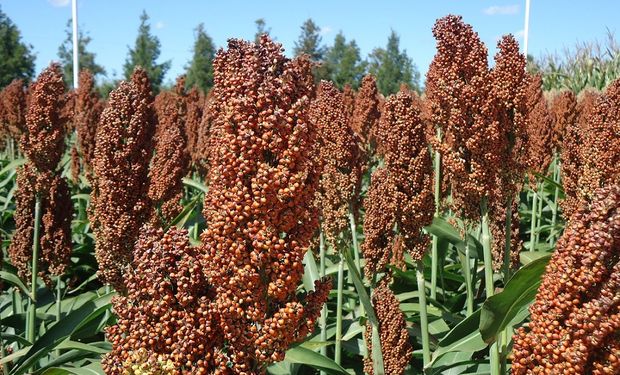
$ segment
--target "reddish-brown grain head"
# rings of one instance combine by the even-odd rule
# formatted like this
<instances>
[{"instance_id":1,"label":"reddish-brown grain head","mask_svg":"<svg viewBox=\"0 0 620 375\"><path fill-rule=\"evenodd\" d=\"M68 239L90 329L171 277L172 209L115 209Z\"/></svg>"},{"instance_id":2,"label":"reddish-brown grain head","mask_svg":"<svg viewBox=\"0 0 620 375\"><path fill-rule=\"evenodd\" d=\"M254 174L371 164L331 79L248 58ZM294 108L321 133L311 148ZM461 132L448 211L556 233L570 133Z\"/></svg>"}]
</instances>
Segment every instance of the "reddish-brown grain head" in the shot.
<instances>
[{"instance_id":1,"label":"reddish-brown grain head","mask_svg":"<svg viewBox=\"0 0 620 375\"><path fill-rule=\"evenodd\" d=\"M95 182L91 197L92 213L91 218L96 239L96 254L99 265L99 276L103 282L112 284L118 289L123 290L123 270L130 263L133 246L138 236L139 229L150 216L151 204L148 194L149 183L148 170L152 154L152 140L156 125L152 107L152 98L146 72L137 68L129 82L121 82L118 88L111 92L107 106L103 112L97 129L94 165Z\"/></svg>"}]
</instances>

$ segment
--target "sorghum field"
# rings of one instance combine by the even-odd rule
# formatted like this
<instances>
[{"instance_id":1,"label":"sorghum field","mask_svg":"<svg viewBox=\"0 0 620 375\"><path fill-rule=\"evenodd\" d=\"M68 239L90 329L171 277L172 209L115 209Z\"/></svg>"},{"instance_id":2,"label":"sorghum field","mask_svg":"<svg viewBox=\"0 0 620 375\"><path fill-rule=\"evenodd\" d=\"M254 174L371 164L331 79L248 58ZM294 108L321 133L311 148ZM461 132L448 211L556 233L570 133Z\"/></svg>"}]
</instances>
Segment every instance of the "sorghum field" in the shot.
<instances>
[{"instance_id":1,"label":"sorghum field","mask_svg":"<svg viewBox=\"0 0 620 375\"><path fill-rule=\"evenodd\" d=\"M557 75L531 73L513 35L502 37L492 57L473 28L458 16L448 15L435 22L436 51L420 94L403 84L398 93L385 97L379 93L375 77L366 74L358 90L315 79L309 57L286 58L281 46L264 33L255 43L232 38L213 61L213 87L206 95L179 76L176 86L154 95L146 71L138 67L103 100L89 71L80 72L78 90L66 91L61 65L53 63L28 85L17 79L0 92L0 228L2 261L0 299L1 367L4 374L423 374L620 374L620 81L604 66Z\"/></svg>"}]
</instances>

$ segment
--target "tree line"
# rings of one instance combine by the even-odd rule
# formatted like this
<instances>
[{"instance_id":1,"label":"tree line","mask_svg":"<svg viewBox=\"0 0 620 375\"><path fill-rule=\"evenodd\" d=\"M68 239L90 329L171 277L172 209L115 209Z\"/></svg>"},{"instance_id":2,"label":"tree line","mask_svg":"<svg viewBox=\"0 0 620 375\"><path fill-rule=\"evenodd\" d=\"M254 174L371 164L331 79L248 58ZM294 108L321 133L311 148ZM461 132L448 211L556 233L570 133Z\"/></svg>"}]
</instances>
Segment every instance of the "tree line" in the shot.
<instances>
[{"instance_id":1,"label":"tree line","mask_svg":"<svg viewBox=\"0 0 620 375\"><path fill-rule=\"evenodd\" d=\"M366 58L362 58L359 46L354 39L347 40L342 30L336 35L332 45L327 45L322 41L321 29L310 17L301 26L300 34L294 45L293 51L295 55L307 54L315 64L314 75L317 81L324 79L332 82L341 89L348 85L355 89L359 87L362 77L368 72L376 76L378 88L384 96L397 92L402 83L419 92L420 74L405 50L400 50L398 33L392 30L384 47L375 48ZM32 45L22 41L21 32L8 16L0 10L0 83L0 87L7 86L15 77L30 81L35 75L35 56ZM154 92L159 92L164 84L164 78L171 65L171 60L160 61L161 45L159 39L152 33L148 15L144 10L140 16L140 23L134 45L129 48L123 68L123 78L128 79L136 66L142 66L150 79ZM206 31L205 25L201 23L194 29L194 42L191 60L185 65L187 86L197 86L206 93L213 85L213 70L212 63L215 56L217 47ZM105 68L96 62L96 54L88 49L88 44L92 41L89 35L80 29L78 36L78 56L80 69L89 69L100 83L99 88L104 96L117 84L112 80L103 78L106 74ZM69 18L66 28L66 38L58 49L58 57L63 67L65 84L69 87L73 86L72 33L71 21ZM262 17L255 21L257 39L260 35L272 33Z\"/></svg>"}]
</instances>

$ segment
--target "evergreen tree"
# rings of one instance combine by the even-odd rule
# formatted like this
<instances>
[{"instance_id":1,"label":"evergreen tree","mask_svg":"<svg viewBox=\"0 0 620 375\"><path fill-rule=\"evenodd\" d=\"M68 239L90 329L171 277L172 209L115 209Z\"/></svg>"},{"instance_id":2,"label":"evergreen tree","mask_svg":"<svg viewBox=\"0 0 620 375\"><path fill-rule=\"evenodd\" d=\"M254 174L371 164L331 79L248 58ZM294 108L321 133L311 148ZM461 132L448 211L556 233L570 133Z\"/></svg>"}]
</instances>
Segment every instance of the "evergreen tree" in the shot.
<instances>
[{"instance_id":1,"label":"evergreen tree","mask_svg":"<svg viewBox=\"0 0 620 375\"><path fill-rule=\"evenodd\" d=\"M255 43L258 43L260 39L260 36L264 34L270 34L271 29L266 27L266 23L264 19L260 18L254 21L257 29L255 36Z\"/></svg>"},{"instance_id":2,"label":"evergreen tree","mask_svg":"<svg viewBox=\"0 0 620 375\"><path fill-rule=\"evenodd\" d=\"M399 46L399 37L392 29L386 48L375 48L369 56L370 62L369 72L376 76L378 88L382 94L386 96L398 92L401 84L407 84L412 90L420 91L419 83L419 73L404 49L401 53Z\"/></svg>"},{"instance_id":3,"label":"evergreen tree","mask_svg":"<svg viewBox=\"0 0 620 375\"><path fill-rule=\"evenodd\" d=\"M213 68L212 64L215 57L216 51L213 41L204 29L204 26L201 22L195 30L196 34L193 50L193 57L187 69L186 82L187 87L198 86L205 94L213 85Z\"/></svg>"},{"instance_id":4,"label":"evergreen tree","mask_svg":"<svg viewBox=\"0 0 620 375\"><path fill-rule=\"evenodd\" d=\"M0 9L0 87L6 86L14 80L20 78L28 81L33 78L35 66L34 67L35 56L32 52L32 46L21 42L21 33L15 24Z\"/></svg>"},{"instance_id":5,"label":"evergreen tree","mask_svg":"<svg viewBox=\"0 0 620 375\"><path fill-rule=\"evenodd\" d=\"M322 38L320 34L320 29L310 17L301 25L301 33L297 42L295 42L293 51L296 57L302 54L307 54L313 62L318 62L322 60L326 51L325 47L321 45Z\"/></svg>"},{"instance_id":6,"label":"evergreen tree","mask_svg":"<svg viewBox=\"0 0 620 375\"><path fill-rule=\"evenodd\" d=\"M171 64L169 60L159 64L156 62L160 54L160 40L155 36L151 35L150 29L149 18L144 10L140 17L140 25L138 31L138 35L135 42L135 46L133 49L129 48L129 53L123 68L125 79L129 79L136 66L141 66L146 72L155 93L159 92L163 79Z\"/></svg>"},{"instance_id":7,"label":"evergreen tree","mask_svg":"<svg viewBox=\"0 0 620 375\"><path fill-rule=\"evenodd\" d=\"M341 31L335 37L333 46L326 53L323 71L327 71L327 76L335 85L341 89L347 84L351 85L353 88L357 89L366 70L366 62L361 60L359 48L354 40L348 42Z\"/></svg>"},{"instance_id":8,"label":"evergreen tree","mask_svg":"<svg viewBox=\"0 0 620 375\"><path fill-rule=\"evenodd\" d=\"M73 58L72 25L71 19L69 19L67 23L66 34L67 36L64 42L59 46L58 55L63 68L63 78L67 87L73 87ZM95 62L95 54L86 50L87 46L91 42L91 38L80 30L78 30L78 54L79 70L88 70L96 77L101 74L105 74L105 69Z\"/></svg>"}]
</instances>

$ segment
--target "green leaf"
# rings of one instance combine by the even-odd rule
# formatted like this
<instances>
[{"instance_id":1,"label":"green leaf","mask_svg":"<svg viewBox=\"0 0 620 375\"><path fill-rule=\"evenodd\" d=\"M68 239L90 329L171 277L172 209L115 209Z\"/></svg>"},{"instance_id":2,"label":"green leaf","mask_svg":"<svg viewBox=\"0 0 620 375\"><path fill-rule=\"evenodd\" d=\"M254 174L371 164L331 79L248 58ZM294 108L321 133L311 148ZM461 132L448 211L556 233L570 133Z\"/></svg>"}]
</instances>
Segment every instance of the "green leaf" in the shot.
<instances>
[{"instance_id":1,"label":"green leaf","mask_svg":"<svg viewBox=\"0 0 620 375\"><path fill-rule=\"evenodd\" d=\"M320 279L318 268L313 254L312 250L308 249L305 254L303 259L304 269L304 273L302 277L304 288L308 291L314 290L314 284L316 280Z\"/></svg>"},{"instance_id":2,"label":"green leaf","mask_svg":"<svg viewBox=\"0 0 620 375\"><path fill-rule=\"evenodd\" d=\"M193 188L202 192L206 194L208 191L208 187L200 182L191 179L186 177L185 176L182 180L183 184L189 187Z\"/></svg>"},{"instance_id":3,"label":"green leaf","mask_svg":"<svg viewBox=\"0 0 620 375\"><path fill-rule=\"evenodd\" d=\"M51 326L44 335L41 336L32 346L26 355L21 360L16 363L14 368L11 372L12 375L24 374L41 358L54 349L60 343L81 327L88 321L93 319L93 316L103 308L110 304L110 300L116 294L114 292L103 295L95 300L89 301L79 308L73 311L62 319Z\"/></svg>"},{"instance_id":4,"label":"green leaf","mask_svg":"<svg viewBox=\"0 0 620 375\"><path fill-rule=\"evenodd\" d=\"M10 171L16 169L22 165L25 164L26 160L25 158L20 158L22 159L17 159L12 161L3 168L0 171L0 176L1 176Z\"/></svg>"},{"instance_id":5,"label":"green leaf","mask_svg":"<svg viewBox=\"0 0 620 375\"><path fill-rule=\"evenodd\" d=\"M10 362L22 357L28 352L31 347L29 346L28 346L2 358L0 358L0 365L10 363Z\"/></svg>"},{"instance_id":6,"label":"green leaf","mask_svg":"<svg viewBox=\"0 0 620 375\"><path fill-rule=\"evenodd\" d=\"M29 298L31 298L30 293L30 292L26 286L18 276L14 274L7 271L0 271L0 278L13 285L17 287Z\"/></svg>"},{"instance_id":7,"label":"green leaf","mask_svg":"<svg viewBox=\"0 0 620 375\"><path fill-rule=\"evenodd\" d=\"M433 354L433 358L431 364L438 360L443 355L450 352L475 352L483 349L488 345L483 341L479 330L481 310L476 310L473 314L460 322L443 338L439 342L436 349Z\"/></svg>"},{"instance_id":8,"label":"green leaf","mask_svg":"<svg viewBox=\"0 0 620 375\"><path fill-rule=\"evenodd\" d=\"M289 349L286 353L285 360L291 363L303 364L325 372L329 374L337 374L348 375L347 371L331 359L321 354L307 348L300 346L296 346Z\"/></svg>"},{"instance_id":9,"label":"green leaf","mask_svg":"<svg viewBox=\"0 0 620 375\"><path fill-rule=\"evenodd\" d=\"M519 254L521 263L524 265L526 265L536 260L544 257L549 256L549 253L541 251L524 251Z\"/></svg>"},{"instance_id":10,"label":"green leaf","mask_svg":"<svg viewBox=\"0 0 620 375\"><path fill-rule=\"evenodd\" d=\"M503 291L487 299L483 305L480 318L480 330L483 340L488 343L494 342L498 334L506 327L516 322L511 322L522 309L532 303L535 297L547 264L550 258L550 255L531 262L516 272L508 282Z\"/></svg>"},{"instance_id":11,"label":"green leaf","mask_svg":"<svg viewBox=\"0 0 620 375\"><path fill-rule=\"evenodd\" d=\"M343 252L349 271L349 275L351 276L361 304L363 305L368 318L372 326L372 342L374 350L372 351L373 369L376 375L385 374L384 369L382 355L381 344L379 338L378 329L379 323L374 311L370 298L363 283L361 276L349 252Z\"/></svg>"},{"instance_id":12,"label":"green leaf","mask_svg":"<svg viewBox=\"0 0 620 375\"><path fill-rule=\"evenodd\" d=\"M451 225L443 218L439 217L435 217L431 225L424 227L424 230L428 233L448 242L454 245L461 253L465 253L465 243L459 231ZM472 249L479 259L483 259L482 247L481 243L474 237L467 233L467 239L471 249Z\"/></svg>"},{"instance_id":13,"label":"green leaf","mask_svg":"<svg viewBox=\"0 0 620 375\"><path fill-rule=\"evenodd\" d=\"M104 354L108 353L111 349L111 344L104 342L95 343L100 345L96 346L92 343L88 344L70 340L65 340L56 347L56 349L75 349L83 351L88 352L99 354ZM106 343L108 345L102 345Z\"/></svg>"}]
</instances>

